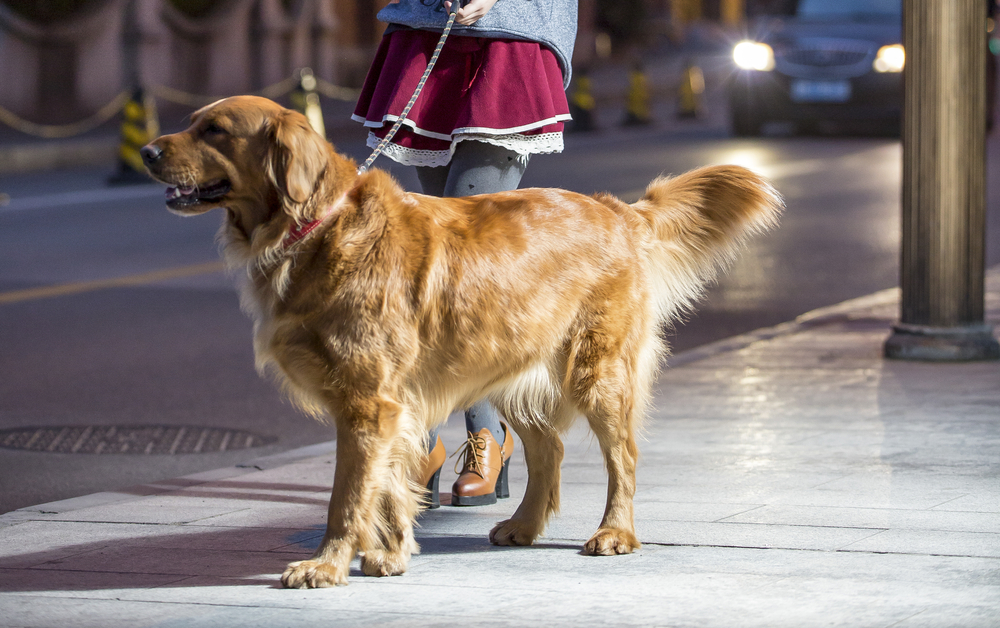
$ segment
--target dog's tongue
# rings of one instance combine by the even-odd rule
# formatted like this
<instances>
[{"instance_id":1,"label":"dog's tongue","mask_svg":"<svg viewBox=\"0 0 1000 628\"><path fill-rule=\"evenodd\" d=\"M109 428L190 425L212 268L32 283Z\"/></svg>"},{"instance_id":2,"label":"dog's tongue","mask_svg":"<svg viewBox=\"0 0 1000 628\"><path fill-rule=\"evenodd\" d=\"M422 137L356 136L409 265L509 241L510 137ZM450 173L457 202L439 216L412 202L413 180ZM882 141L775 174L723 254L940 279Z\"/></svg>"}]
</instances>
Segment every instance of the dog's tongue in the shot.
<instances>
[{"instance_id":1,"label":"dog's tongue","mask_svg":"<svg viewBox=\"0 0 1000 628\"><path fill-rule=\"evenodd\" d=\"M192 194L196 191L196 187L182 186L176 187L168 187L165 191L165 195L167 200L178 198L182 196L188 196Z\"/></svg>"}]
</instances>

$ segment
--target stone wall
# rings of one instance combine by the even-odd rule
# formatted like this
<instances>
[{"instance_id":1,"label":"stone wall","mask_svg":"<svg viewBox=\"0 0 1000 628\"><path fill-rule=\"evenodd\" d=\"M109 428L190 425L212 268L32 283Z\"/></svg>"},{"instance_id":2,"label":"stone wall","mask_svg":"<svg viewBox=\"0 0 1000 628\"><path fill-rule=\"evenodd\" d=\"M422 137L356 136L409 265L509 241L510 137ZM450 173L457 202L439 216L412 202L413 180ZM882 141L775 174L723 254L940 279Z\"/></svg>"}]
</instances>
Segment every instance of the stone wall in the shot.
<instances>
[{"instance_id":1,"label":"stone wall","mask_svg":"<svg viewBox=\"0 0 1000 628\"><path fill-rule=\"evenodd\" d=\"M384 27L374 16L390 0L217 0L213 2L174 0L77 0L78 9L65 19L31 20L0 1L0 106L27 120L42 124L62 124L81 120L111 101L121 90L136 85L164 87L206 97L252 92L286 79L299 69L308 66L319 79L347 87L360 87ZM594 59L596 0L580 0L580 28L574 62L590 65ZM642 0L656 7L677 0Z\"/></svg>"},{"instance_id":2,"label":"stone wall","mask_svg":"<svg viewBox=\"0 0 1000 628\"><path fill-rule=\"evenodd\" d=\"M69 122L106 104L121 88L121 56L122 16L127 0L106 0L66 22L34 22L0 4L0 86L0 104L26 118L39 122L58 123Z\"/></svg>"},{"instance_id":3,"label":"stone wall","mask_svg":"<svg viewBox=\"0 0 1000 628\"><path fill-rule=\"evenodd\" d=\"M125 88L134 85L163 86L203 96L222 96L253 91L287 78L300 68L309 66L318 77L335 84L357 86L363 78L381 30L374 20L374 9L387 1L353 0L222 0L207 4L211 9L191 14L168 0L91 0L86 8L61 21L34 21L0 3L0 105L26 120L48 124L70 123L94 112Z\"/></svg>"}]
</instances>

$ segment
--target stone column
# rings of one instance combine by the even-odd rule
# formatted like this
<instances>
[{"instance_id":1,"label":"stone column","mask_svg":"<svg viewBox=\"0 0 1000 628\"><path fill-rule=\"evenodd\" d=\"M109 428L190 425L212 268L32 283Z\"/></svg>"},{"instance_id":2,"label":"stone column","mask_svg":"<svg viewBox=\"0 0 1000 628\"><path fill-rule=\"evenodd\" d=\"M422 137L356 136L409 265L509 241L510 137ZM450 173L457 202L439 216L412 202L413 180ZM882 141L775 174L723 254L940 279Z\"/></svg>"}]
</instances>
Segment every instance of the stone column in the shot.
<instances>
[{"instance_id":1,"label":"stone column","mask_svg":"<svg viewBox=\"0 0 1000 628\"><path fill-rule=\"evenodd\" d=\"M341 79L339 63L339 47L337 35L341 25L338 19L334 0L316 0L310 26L311 36L311 66L316 76L334 83L339 83Z\"/></svg>"},{"instance_id":2,"label":"stone column","mask_svg":"<svg viewBox=\"0 0 1000 628\"><path fill-rule=\"evenodd\" d=\"M144 86L165 84L169 82L170 71L169 56L169 35L160 15L162 0L130 0L126 8L123 47L124 54L123 81L126 86L140 85Z\"/></svg>"},{"instance_id":3,"label":"stone column","mask_svg":"<svg viewBox=\"0 0 1000 628\"><path fill-rule=\"evenodd\" d=\"M295 72L303 68L311 68L315 76L331 82L338 82L338 33L339 23L336 13L336 8L332 0L303 0L289 17L291 31L289 54L290 61L286 76L290 76Z\"/></svg>"},{"instance_id":4,"label":"stone column","mask_svg":"<svg viewBox=\"0 0 1000 628\"><path fill-rule=\"evenodd\" d=\"M596 0L580 0L578 4L578 26L572 61L574 68L588 69L594 64L596 53L595 47L596 31L595 26L597 11L597 5Z\"/></svg>"},{"instance_id":5,"label":"stone column","mask_svg":"<svg viewBox=\"0 0 1000 628\"><path fill-rule=\"evenodd\" d=\"M904 0L904 46L906 51L902 197L903 229L901 276L902 298L900 322L885 345L885 355L891 358L944 361L1000 358L1000 347L984 321L986 56L985 9L982 0Z\"/></svg>"},{"instance_id":6,"label":"stone column","mask_svg":"<svg viewBox=\"0 0 1000 628\"><path fill-rule=\"evenodd\" d=\"M291 75L289 56L289 50L292 33L288 17L280 0L260 0L254 9L251 29L253 42L250 48L253 70L253 88L258 89L285 79Z\"/></svg>"},{"instance_id":7,"label":"stone column","mask_svg":"<svg viewBox=\"0 0 1000 628\"><path fill-rule=\"evenodd\" d=\"M377 47L386 26L375 18L376 13L390 1L388 0L331 0L330 5L323 10L330 13L335 31L337 60L335 82L347 86L361 86ZM319 76L326 79L321 72Z\"/></svg>"},{"instance_id":8,"label":"stone column","mask_svg":"<svg viewBox=\"0 0 1000 628\"><path fill-rule=\"evenodd\" d=\"M72 13L64 19L45 21L32 21L0 3L0 104L36 123L57 124L74 122L92 113L110 101L121 89L121 47L124 0L102 0Z\"/></svg>"},{"instance_id":9,"label":"stone column","mask_svg":"<svg viewBox=\"0 0 1000 628\"><path fill-rule=\"evenodd\" d=\"M744 0L722 0L720 9L721 21L726 27L734 28L742 25L745 20L745 5Z\"/></svg>"},{"instance_id":10,"label":"stone column","mask_svg":"<svg viewBox=\"0 0 1000 628\"><path fill-rule=\"evenodd\" d=\"M220 0L207 14L196 16L187 15L165 1L162 7L163 19L171 34L171 75L170 86L194 94L209 96L224 96L250 92L252 88L250 43L252 0Z\"/></svg>"}]
</instances>

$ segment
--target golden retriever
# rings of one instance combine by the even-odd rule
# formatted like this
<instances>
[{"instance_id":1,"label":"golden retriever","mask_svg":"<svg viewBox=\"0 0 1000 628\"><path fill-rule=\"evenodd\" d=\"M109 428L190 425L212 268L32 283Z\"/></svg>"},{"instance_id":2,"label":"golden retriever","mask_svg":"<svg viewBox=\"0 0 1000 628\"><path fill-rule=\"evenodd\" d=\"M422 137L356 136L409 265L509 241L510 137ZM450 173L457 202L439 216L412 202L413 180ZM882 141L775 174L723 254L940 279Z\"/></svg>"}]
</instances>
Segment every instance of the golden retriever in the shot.
<instances>
[{"instance_id":1,"label":"golden retriever","mask_svg":"<svg viewBox=\"0 0 1000 628\"><path fill-rule=\"evenodd\" d=\"M757 174L737 166L709 167L652 182L641 201L628 205L607 194L588 196L557 189L529 189L463 198L437 198L404 191L385 171L357 172L356 165L310 129L305 117L263 98L242 96L224 99L194 113L188 130L159 138L141 150L150 174L167 185L166 206L184 216L225 208L220 237L223 257L239 280L243 306L253 318L257 367L274 372L296 405L317 417L330 417L337 428L336 468L325 536L312 559L290 564L281 579L285 587L319 587L346 584L351 558L359 551L365 575L401 575L417 547L412 529L424 489L412 481L424 455L427 429L445 421L449 413L487 396L522 439L529 477L524 498L511 518L494 526L488 538L497 545L530 545L559 506L561 434L582 413L599 442L609 479L606 509L599 528L583 549L591 555L625 554L640 546L634 532L633 501L638 451L635 440L665 348L658 332L697 298L718 267L731 259L746 236L774 225L783 205L777 192Z\"/></svg>"}]
</instances>

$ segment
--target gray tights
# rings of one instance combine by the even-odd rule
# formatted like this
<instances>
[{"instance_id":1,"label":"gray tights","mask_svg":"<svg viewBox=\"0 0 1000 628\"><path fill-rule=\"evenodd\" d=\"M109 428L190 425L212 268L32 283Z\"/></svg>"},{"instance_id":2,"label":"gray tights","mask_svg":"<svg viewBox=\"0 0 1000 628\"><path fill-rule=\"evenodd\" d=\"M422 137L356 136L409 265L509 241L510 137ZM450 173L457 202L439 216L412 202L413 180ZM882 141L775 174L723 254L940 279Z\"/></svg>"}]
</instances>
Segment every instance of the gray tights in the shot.
<instances>
[{"instance_id":1,"label":"gray tights","mask_svg":"<svg viewBox=\"0 0 1000 628\"><path fill-rule=\"evenodd\" d=\"M416 167L417 175L424 194L442 197L459 197L513 190L517 188L527 165L528 158L501 147L477 141L463 141L458 143L450 163L442 167ZM465 413L466 429L476 435L484 427L491 431L498 444L502 447L504 436L498 411L485 399L472 405ZM434 447L440 427L436 427L429 432L428 449Z\"/></svg>"}]
</instances>

